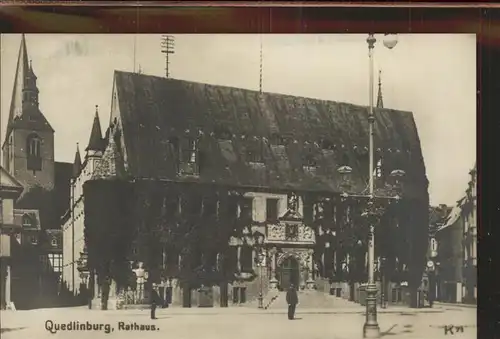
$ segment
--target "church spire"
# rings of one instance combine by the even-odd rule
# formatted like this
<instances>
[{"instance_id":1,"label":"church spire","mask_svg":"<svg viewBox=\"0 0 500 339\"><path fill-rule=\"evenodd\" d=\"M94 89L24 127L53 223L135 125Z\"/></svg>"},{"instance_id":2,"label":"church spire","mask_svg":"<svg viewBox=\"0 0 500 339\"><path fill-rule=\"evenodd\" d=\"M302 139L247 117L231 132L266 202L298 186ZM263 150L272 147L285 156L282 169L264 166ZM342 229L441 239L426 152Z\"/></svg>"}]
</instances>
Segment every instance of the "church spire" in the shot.
<instances>
[{"instance_id":1,"label":"church spire","mask_svg":"<svg viewBox=\"0 0 500 339\"><path fill-rule=\"evenodd\" d=\"M37 78L33 71L32 62L29 60L25 34L22 34L18 56L10 109L7 124L6 138L8 138L16 122L23 119L40 122L41 129L53 130L48 122L39 110L38 100L39 92L37 85Z\"/></svg>"},{"instance_id":2,"label":"church spire","mask_svg":"<svg viewBox=\"0 0 500 339\"><path fill-rule=\"evenodd\" d=\"M382 93L381 76L381 70L379 70L378 88L377 105L376 107L379 108L383 108L383 98Z\"/></svg>"},{"instance_id":3,"label":"church spire","mask_svg":"<svg viewBox=\"0 0 500 339\"><path fill-rule=\"evenodd\" d=\"M98 105L96 105L96 110L90 137L88 145L86 149L87 153L88 154L90 150L91 151L102 151L102 134L99 116L98 113Z\"/></svg>"},{"instance_id":4,"label":"church spire","mask_svg":"<svg viewBox=\"0 0 500 339\"><path fill-rule=\"evenodd\" d=\"M73 165L73 178L77 178L79 175L82 168L82 164L81 159L79 148L79 144L77 142L77 145L74 162Z\"/></svg>"}]
</instances>

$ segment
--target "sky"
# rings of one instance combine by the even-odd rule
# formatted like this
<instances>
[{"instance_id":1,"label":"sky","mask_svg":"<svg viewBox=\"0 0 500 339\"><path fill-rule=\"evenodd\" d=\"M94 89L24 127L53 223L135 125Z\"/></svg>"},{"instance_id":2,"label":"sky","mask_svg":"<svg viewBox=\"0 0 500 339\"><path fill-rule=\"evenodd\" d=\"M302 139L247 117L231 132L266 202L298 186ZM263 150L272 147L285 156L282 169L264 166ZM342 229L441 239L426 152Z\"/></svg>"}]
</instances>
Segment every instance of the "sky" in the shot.
<instances>
[{"instance_id":1,"label":"sky","mask_svg":"<svg viewBox=\"0 0 500 339\"><path fill-rule=\"evenodd\" d=\"M377 41L374 51L375 77L381 69L384 107L413 112L421 141L428 179L431 204L455 204L464 194L469 179L468 173L476 161L476 36L468 34L398 34L398 44L391 50L382 45L383 35L376 35ZM367 106L369 102L369 64L366 34L304 35L209 35L175 35L175 53L170 56L170 75L174 78L212 84L259 90L260 46L262 42L263 91L345 102ZM135 71L158 76L165 76L165 55L161 53L161 35L123 34L119 35L83 34L26 34L29 57L38 80L40 109L55 130L55 157L57 161L73 162L77 141L82 152L87 144L97 104L103 131L108 127L113 76L114 70ZM0 80L1 138L3 143L13 86L15 70L21 38L21 34L2 34L0 42Z\"/></svg>"}]
</instances>

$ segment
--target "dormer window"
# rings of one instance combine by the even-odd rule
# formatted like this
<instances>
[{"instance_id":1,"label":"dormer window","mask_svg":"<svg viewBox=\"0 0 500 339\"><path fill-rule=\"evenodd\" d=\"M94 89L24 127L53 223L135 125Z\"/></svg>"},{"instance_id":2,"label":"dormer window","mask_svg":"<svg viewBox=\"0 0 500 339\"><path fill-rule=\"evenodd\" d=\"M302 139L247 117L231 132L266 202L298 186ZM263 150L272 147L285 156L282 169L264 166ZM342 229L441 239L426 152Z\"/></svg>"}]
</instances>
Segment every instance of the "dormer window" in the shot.
<instances>
[{"instance_id":1,"label":"dormer window","mask_svg":"<svg viewBox=\"0 0 500 339\"><path fill-rule=\"evenodd\" d=\"M245 155L247 162L254 163L263 163L263 156L262 152L263 150L260 141L256 140L254 141L250 141L249 145L248 145L246 150Z\"/></svg>"},{"instance_id":2,"label":"dormer window","mask_svg":"<svg viewBox=\"0 0 500 339\"><path fill-rule=\"evenodd\" d=\"M31 217L27 215L23 215L22 220L22 226L25 228L29 228L34 226L33 223L33 221Z\"/></svg>"},{"instance_id":3,"label":"dormer window","mask_svg":"<svg viewBox=\"0 0 500 339\"><path fill-rule=\"evenodd\" d=\"M198 165L199 160L198 157L199 153L198 148L198 140L194 138L188 137L190 138L182 139L180 147L179 172L180 174L189 175L198 175L199 170Z\"/></svg>"},{"instance_id":4,"label":"dormer window","mask_svg":"<svg viewBox=\"0 0 500 339\"><path fill-rule=\"evenodd\" d=\"M51 241L51 246L53 247L57 247L58 244L57 239L53 238Z\"/></svg>"},{"instance_id":5,"label":"dormer window","mask_svg":"<svg viewBox=\"0 0 500 339\"><path fill-rule=\"evenodd\" d=\"M271 135L270 141L271 145L276 146L285 146L286 142L285 138L282 136L276 133L275 133Z\"/></svg>"},{"instance_id":6,"label":"dormer window","mask_svg":"<svg viewBox=\"0 0 500 339\"><path fill-rule=\"evenodd\" d=\"M317 167L317 163L316 160L312 154L307 154L305 157L303 166L306 168L311 169L313 169Z\"/></svg>"},{"instance_id":7,"label":"dormer window","mask_svg":"<svg viewBox=\"0 0 500 339\"><path fill-rule=\"evenodd\" d=\"M226 127L222 126L219 126L215 128L214 133L216 138L220 140L231 140L232 135L231 133Z\"/></svg>"},{"instance_id":8,"label":"dormer window","mask_svg":"<svg viewBox=\"0 0 500 339\"><path fill-rule=\"evenodd\" d=\"M184 141L182 150L181 151L181 160L182 162L191 163L196 163L197 161L197 157L198 147L197 140L193 138L189 138Z\"/></svg>"},{"instance_id":9,"label":"dormer window","mask_svg":"<svg viewBox=\"0 0 500 339\"><path fill-rule=\"evenodd\" d=\"M334 150L334 143L329 139L323 139L321 142L321 147L323 150L330 151Z\"/></svg>"}]
</instances>

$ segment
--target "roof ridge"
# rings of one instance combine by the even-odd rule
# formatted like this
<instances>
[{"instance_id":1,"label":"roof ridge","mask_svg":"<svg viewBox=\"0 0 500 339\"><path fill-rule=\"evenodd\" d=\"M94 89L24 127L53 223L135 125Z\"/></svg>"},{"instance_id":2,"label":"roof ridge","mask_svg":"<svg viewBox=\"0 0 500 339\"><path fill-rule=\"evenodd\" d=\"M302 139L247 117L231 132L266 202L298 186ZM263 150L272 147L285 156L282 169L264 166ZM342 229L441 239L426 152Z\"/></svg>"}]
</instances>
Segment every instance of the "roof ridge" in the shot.
<instances>
[{"instance_id":1,"label":"roof ridge","mask_svg":"<svg viewBox=\"0 0 500 339\"><path fill-rule=\"evenodd\" d=\"M363 105L349 102L327 99L316 97L304 96L296 95L288 93L284 93L264 91L261 93L257 90L246 88L227 85L212 84L198 81L174 78L174 77L167 78L160 76L141 73L137 73L126 71L119 70L115 70L115 73L130 76L140 77L155 78L162 81L179 82L187 84L193 84L225 89L238 90L242 90L253 93L265 95L280 96L297 99L306 99L328 103L334 103L338 104L349 105L358 108L363 108L368 109L369 105ZM389 112L394 112L400 114L413 114L413 112L411 111L389 108L384 107L380 108L375 106L375 109L384 111Z\"/></svg>"}]
</instances>

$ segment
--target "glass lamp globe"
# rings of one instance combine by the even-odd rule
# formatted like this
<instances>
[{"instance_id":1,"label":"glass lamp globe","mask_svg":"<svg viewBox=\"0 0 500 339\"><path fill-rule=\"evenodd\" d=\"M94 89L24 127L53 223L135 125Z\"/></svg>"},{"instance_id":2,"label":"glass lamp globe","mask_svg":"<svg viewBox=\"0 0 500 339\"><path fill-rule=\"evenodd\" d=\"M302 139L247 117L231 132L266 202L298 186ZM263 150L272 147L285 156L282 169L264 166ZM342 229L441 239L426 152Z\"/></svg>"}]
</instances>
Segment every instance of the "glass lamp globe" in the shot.
<instances>
[{"instance_id":1,"label":"glass lamp globe","mask_svg":"<svg viewBox=\"0 0 500 339\"><path fill-rule=\"evenodd\" d=\"M384 34L383 42L384 46L390 49L394 48L397 44L398 43L398 39L397 34Z\"/></svg>"}]
</instances>

